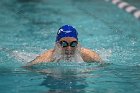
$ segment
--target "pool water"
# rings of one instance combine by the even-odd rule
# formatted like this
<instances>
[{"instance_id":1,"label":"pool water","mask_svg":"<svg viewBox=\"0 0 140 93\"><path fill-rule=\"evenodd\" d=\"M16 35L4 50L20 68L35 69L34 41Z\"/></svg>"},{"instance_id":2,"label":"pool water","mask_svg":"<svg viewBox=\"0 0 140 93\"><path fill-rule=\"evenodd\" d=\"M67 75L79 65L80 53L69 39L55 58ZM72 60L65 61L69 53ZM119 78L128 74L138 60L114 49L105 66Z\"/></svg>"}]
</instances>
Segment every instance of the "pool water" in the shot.
<instances>
[{"instance_id":1,"label":"pool water","mask_svg":"<svg viewBox=\"0 0 140 93\"><path fill-rule=\"evenodd\" d=\"M140 93L140 28L140 20L133 17L133 15L127 13L111 3L111 0L57 0L1 0L0 5L0 20L1 18L0 27L0 89L1 93ZM57 29L64 24L69 24L74 26L78 30L79 34L79 41L83 47L86 47L96 51L96 52L100 54L105 63L106 64L101 65L96 63L90 64L92 63L53 63L38 65L29 70L22 67L32 60L38 55L45 51L54 47L54 43L56 35ZM132 0L125 0L126 2L129 1L130 5L137 4L136 7L140 8L139 0L134 0L135 2L133 4Z\"/></svg>"}]
</instances>

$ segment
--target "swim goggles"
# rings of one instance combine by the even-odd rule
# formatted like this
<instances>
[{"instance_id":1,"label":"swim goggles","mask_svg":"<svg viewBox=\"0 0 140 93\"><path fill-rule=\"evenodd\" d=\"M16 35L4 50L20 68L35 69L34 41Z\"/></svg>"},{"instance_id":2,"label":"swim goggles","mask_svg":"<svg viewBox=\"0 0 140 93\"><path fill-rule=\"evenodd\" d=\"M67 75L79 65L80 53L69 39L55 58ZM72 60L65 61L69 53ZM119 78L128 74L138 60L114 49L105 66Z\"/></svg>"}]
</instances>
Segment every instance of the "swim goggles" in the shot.
<instances>
[{"instance_id":1,"label":"swim goggles","mask_svg":"<svg viewBox=\"0 0 140 93\"><path fill-rule=\"evenodd\" d=\"M77 41L73 41L69 43L65 41L60 41L59 43L62 47L66 47L71 46L72 47L76 47L78 43Z\"/></svg>"}]
</instances>

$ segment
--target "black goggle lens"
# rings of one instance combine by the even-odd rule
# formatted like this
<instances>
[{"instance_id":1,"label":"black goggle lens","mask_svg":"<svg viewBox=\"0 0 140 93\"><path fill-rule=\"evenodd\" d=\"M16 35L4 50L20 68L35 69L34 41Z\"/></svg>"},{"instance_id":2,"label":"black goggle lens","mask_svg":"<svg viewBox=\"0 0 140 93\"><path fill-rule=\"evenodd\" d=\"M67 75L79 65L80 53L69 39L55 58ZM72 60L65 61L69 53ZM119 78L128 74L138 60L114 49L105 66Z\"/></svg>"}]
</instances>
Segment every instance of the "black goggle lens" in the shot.
<instances>
[{"instance_id":1,"label":"black goggle lens","mask_svg":"<svg viewBox=\"0 0 140 93\"><path fill-rule=\"evenodd\" d=\"M63 47L71 46L72 47L76 47L78 43L77 41L74 41L69 44L68 42L64 41L60 41L60 45Z\"/></svg>"}]
</instances>

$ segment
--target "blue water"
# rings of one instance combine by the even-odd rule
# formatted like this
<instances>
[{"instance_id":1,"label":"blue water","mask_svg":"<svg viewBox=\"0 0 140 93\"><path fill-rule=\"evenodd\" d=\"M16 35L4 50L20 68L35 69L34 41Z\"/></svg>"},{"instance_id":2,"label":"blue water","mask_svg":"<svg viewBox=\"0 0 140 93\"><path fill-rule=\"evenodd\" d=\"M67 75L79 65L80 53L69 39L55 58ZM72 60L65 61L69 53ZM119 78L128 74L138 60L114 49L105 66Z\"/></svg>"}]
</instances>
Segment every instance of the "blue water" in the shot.
<instances>
[{"instance_id":1,"label":"blue water","mask_svg":"<svg viewBox=\"0 0 140 93\"><path fill-rule=\"evenodd\" d=\"M112 0L45 0L1 0L0 5L0 46L0 89L1 93L140 93L140 27L140 21L133 17L134 16L125 12L125 11L118 8L110 2ZM54 63L39 65L34 67L30 70L21 67L26 65L26 63L34 59L38 55L43 52L54 47L54 43L56 34L58 28L64 24L68 24L72 25L76 27L79 33L79 40L82 46L89 48L94 50L100 54L105 63L104 65L87 63ZM134 0L138 7L139 0ZM130 3L133 4L133 2L129 0Z\"/></svg>"}]
</instances>

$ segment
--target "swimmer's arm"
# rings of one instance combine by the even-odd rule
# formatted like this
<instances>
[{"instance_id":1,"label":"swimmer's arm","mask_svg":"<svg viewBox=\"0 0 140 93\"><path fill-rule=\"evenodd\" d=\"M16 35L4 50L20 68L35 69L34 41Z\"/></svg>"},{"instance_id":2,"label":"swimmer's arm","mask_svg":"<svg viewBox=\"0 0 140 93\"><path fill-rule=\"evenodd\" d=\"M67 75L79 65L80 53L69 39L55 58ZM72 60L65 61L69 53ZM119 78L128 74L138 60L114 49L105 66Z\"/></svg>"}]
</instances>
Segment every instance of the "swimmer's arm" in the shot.
<instances>
[{"instance_id":1,"label":"swimmer's arm","mask_svg":"<svg viewBox=\"0 0 140 93\"><path fill-rule=\"evenodd\" d=\"M98 62L102 63L102 60L100 56L98 56L100 55L95 52L89 49L85 48L81 48L81 53L82 57L85 62Z\"/></svg>"},{"instance_id":2,"label":"swimmer's arm","mask_svg":"<svg viewBox=\"0 0 140 93\"><path fill-rule=\"evenodd\" d=\"M31 66L39 63L48 62L52 62L52 58L51 60L52 56L54 50L52 49L50 50L49 50L42 54L38 56L33 60L27 64L27 66Z\"/></svg>"}]
</instances>

